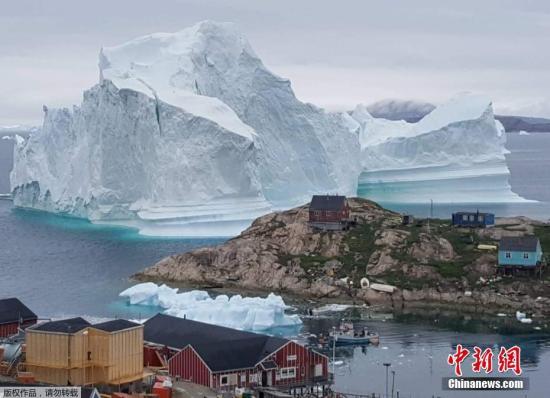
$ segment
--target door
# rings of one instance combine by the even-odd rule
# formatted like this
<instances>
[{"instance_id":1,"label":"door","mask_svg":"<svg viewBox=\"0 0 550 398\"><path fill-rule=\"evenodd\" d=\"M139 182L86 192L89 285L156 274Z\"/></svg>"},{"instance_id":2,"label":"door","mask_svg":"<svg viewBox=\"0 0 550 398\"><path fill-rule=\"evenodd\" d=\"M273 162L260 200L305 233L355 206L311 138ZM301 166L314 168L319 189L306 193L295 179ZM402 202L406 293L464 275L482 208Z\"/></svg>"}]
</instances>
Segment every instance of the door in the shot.
<instances>
[{"instance_id":1,"label":"door","mask_svg":"<svg viewBox=\"0 0 550 398\"><path fill-rule=\"evenodd\" d=\"M265 386L269 385L266 383L268 382L267 371L262 371L262 376L261 385L265 387Z\"/></svg>"}]
</instances>

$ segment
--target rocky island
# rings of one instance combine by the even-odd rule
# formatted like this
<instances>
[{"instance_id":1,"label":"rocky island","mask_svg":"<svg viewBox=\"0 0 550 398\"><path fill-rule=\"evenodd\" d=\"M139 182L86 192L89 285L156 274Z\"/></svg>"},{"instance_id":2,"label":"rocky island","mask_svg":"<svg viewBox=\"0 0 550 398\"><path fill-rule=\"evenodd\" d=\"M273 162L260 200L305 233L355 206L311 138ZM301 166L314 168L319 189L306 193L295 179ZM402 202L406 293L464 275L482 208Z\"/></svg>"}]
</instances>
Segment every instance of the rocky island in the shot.
<instances>
[{"instance_id":1,"label":"rocky island","mask_svg":"<svg viewBox=\"0 0 550 398\"><path fill-rule=\"evenodd\" d=\"M499 218L492 228L474 229L453 227L448 220L418 220L408 225L403 225L402 216L366 199L352 198L347 200L354 225L343 231L319 231L308 226L308 205L260 217L238 236L222 244L168 257L134 276L141 280L181 282L203 287L214 286L218 287L275 291L308 298L338 302L351 301L397 309L409 306L451 306L473 312L495 312L501 310L522 310L540 316L550 315L550 279L547 275L537 276L497 276L497 252L493 248L501 237L536 234L541 240L544 249L550 251L550 225L524 218ZM371 287L374 282L394 286L388 293Z\"/></svg>"}]
</instances>

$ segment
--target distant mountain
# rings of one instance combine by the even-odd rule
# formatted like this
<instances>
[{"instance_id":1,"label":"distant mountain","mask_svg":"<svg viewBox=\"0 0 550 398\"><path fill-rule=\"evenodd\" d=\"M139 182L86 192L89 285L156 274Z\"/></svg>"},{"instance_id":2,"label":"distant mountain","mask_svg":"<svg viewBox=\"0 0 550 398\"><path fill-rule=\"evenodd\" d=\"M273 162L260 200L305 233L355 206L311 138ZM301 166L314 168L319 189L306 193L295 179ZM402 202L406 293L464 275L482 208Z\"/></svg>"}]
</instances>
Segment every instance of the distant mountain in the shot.
<instances>
[{"instance_id":1,"label":"distant mountain","mask_svg":"<svg viewBox=\"0 0 550 398\"><path fill-rule=\"evenodd\" d=\"M521 131L532 132L550 132L550 119L530 117L517 116L499 115L494 116L502 123L505 128L507 132Z\"/></svg>"},{"instance_id":2,"label":"distant mountain","mask_svg":"<svg viewBox=\"0 0 550 398\"><path fill-rule=\"evenodd\" d=\"M381 118L389 120L404 120L408 122L416 122L432 111L436 107L432 104L427 102L412 100L386 99L371 104L366 107L368 111L374 118Z\"/></svg>"},{"instance_id":3,"label":"distant mountain","mask_svg":"<svg viewBox=\"0 0 550 398\"><path fill-rule=\"evenodd\" d=\"M389 120L404 120L411 123L415 123L432 111L436 107L432 104L427 102L412 100L387 99L373 103L367 107L368 112L375 118L381 118ZM495 119L499 120L503 125L507 132L515 132L519 131L534 132L550 132L550 119L533 117L504 115L495 115Z\"/></svg>"}]
</instances>

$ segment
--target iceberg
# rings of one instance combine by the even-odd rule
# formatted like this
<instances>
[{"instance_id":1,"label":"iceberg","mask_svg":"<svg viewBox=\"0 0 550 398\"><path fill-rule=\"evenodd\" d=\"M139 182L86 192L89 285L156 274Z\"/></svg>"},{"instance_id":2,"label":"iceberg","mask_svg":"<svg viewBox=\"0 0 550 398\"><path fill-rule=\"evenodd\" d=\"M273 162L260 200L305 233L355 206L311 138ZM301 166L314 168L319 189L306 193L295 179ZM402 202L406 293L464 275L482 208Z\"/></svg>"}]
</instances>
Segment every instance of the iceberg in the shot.
<instances>
[{"instance_id":1,"label":"iceberg","mask_svg":"<svg viewBox=\"0 0 550 398\"><path fill-rule=\"evenodd\" d=\"M81 104L71 108L51 109L44 105L44 125L16 138L10 183L14 205L84 218L96 223L124 225L135 228L143 235L200 237L211 236L234 236L250 225L252 220L269 212L302 204L315 194L363 195L382 202L425 202L429 198L439 201L522 201L510 189L505 161L505 136L503 126L494 119L491 101L483 96L461 95L432 110L430 104L386 102L370 107L382 115L401 109L404 116L428 114L415 123L374 118L365 106L360 105L352 112L331 113L297 99L289 81L269 71L234 24L205 21L176 33L157 33L137 38L117 46L102 48L99 54L99 83L84 92ZM472 178L483 191L470 190Z\"/></svg>"},{"instance_id":2,"label":"iceberg","mask_svg":"<svg viewBox=\"0 0 550 398\"><path fill-rule=\"evenodd\" d=\"M359 172L359 148L356 134L349 129L349 115L331 113L297 100L288 81L270 72L263 64L242 34L231 24L206 21L176 33L158 33L138 38L118 46L102 48L99 57L100 82L85 92L81 105L62 109L45 109L44 123L40 130L16 145L13 170L10 179L15 205L86 218L95 222L114 222L139 228L142 233L154 235L210 235L221 229L228 235L235 235L257 217L280 207L288 207L302 202L315 193L355 194Z\"/></svg>"},{"instance_id":3,"label":"iceberg","mask_svg":"<svg viewBox=\"0 0 550 398\"><path fill-rule=\"evenodd\" d=\"M161 307L165 314L242 330L257 331L267 330L275 328L300 326L302 322L297 314L288 315L284 312L291 307L286 305L281 297L272 293L265 298L220 295L214 298L204 291L196 291L178 292L178 288L171 288L166 285L160 285L150 282L135 285L121 292L119 296L127 299L130 305L137 305Z\"/></svg>"},{"instance_id":4,"label":"iceberg","mask_svg":"<svg viewBox=\"0 0 550 398\"><path fill-rule=\"evenodd\" d=\"M411 123L401 120L394 121L372 117L364 105L358 105L351 115L358 124L361 153L362 174L359 181L360 191L367 192L369 198L383 202L418 203L433 199L442 203L479 202L518 202L524 199L512 192L508 182L509 172L505 159L507 151L505 147L506 137L502 124L495 120L490 99L482 95L463 93L437 107L417 122Z\"/></svg>"}]
</instances>

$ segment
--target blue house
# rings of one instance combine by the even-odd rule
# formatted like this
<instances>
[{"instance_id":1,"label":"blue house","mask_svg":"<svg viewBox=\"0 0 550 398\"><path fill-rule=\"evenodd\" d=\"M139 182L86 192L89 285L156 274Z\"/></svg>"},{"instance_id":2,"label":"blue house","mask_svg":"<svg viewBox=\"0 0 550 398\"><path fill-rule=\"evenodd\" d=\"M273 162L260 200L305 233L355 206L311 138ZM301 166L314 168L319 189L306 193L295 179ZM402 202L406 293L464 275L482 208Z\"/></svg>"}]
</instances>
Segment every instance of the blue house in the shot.
<instances>
[{"instance_id":1,"label":"blue house","mask_svg":"<svg viewBox=\"0 0 550 398\"><path fill-rule=\"evenodd\" d=\"M484 227L495 224L495 217L493 213L482 213L478 211L476 212L458 212L452 214L452 225L460 227Z\"/></svg>"},{"instance_id":2,"label":"blue house","mask_svg":"<svg viewBox=\"0 0 550 398\"><path fill-rule=\"evenodd\" d=\"M499 267L514 267L526 269L533 269L541 265L542 259L542 249L539 239L535 236L524 236L522 237L504 237L499 241L498 261Z\"/></svg>"}]
</instances>

